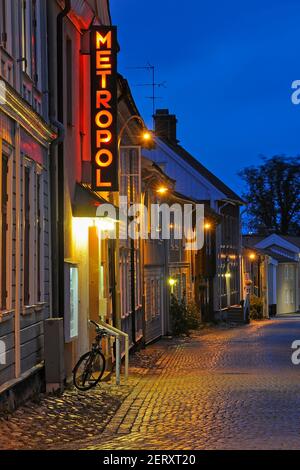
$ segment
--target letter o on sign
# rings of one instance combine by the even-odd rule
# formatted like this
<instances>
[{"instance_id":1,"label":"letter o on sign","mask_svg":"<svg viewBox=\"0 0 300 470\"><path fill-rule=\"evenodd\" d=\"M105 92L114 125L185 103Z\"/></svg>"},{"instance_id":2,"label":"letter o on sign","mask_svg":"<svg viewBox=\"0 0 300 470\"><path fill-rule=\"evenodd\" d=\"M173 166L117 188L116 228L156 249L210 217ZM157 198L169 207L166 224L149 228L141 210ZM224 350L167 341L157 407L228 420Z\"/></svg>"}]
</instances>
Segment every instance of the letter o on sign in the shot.
<instances>
[{"instance_id":1,"label":"letter o on sign","mask_svg":"<svg viewBox=\"0 0 300 470\"><path fill-rule=\"evenodd\" d=\"M106 167L110 166L113 160L113 157L112 152L106 149L103 149L98 151L95 158L96 164L100 167ZM104 161L102 159L103 156L107 157L107 159L108 160Z\"/></svg>"},{"instance_id":2,"label":"letter o on sign","mask_svg":"<svg viewBox=\"0 0 300 470\"><path fill-rule=\"evenodd\" d=\"M96 125L100 128L106 128L110 127L113 121L113 117L111 113L109 111L103 110L98 113L97 114L95 118Z\"/></svg>"}]
</instances>

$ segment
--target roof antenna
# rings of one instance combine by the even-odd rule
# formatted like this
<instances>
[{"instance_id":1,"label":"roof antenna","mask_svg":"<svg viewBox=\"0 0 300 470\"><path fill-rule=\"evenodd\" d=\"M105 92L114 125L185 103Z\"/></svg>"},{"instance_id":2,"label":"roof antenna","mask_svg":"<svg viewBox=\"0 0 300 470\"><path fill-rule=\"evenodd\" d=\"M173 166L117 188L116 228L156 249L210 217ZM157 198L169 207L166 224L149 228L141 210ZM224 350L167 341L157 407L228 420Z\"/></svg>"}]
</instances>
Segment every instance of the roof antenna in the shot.
<instances>
[{"instance_id":1,"label":"roof antenna","mask_svg":"<svg viewBox=\"0 0 300 470\"><path fill-rule=\"evenodd\" d=\"M152 91L152 95L146 98L148 98L152 100L152 110L153 128L154 130L155 124L154 120L155 110L155 104L156 100L160 99L160 97L156 96L156 88L166 88L166 82L156 83L155 78L155 66L149 63L145 66L133 67L127 67L128 69L143 70L147 70L151 72L152 77L152 81L153 82L149 83L136 84L132 86L145 87L151 87Z\"/></svg>"}]
</instances>

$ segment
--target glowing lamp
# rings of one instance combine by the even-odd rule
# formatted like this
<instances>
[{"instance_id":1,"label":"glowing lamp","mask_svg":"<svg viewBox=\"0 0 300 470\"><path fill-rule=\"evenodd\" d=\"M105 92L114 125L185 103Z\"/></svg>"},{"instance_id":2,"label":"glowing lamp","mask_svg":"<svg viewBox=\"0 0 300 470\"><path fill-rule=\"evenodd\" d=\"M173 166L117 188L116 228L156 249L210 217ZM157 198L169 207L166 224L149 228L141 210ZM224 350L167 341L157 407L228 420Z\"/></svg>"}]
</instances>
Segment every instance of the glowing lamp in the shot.
<instances>
[{"instance_id":1,"label":"glowing lamp","mask_svg":"<svg viewBox=\"0 0 300 470\"><path fill-rule=\"evenodd\" d=\"M144 141L150 141L152 138L152 136L150 132L148 131L144 131L142 137Z\"/></svg>"},{"instance_id":2,"label":"glowing lamp","mask_svg":"<svg viewBox=\"0 0 300 470\"><path fill-rule=\"evenodd\" d=\"M166 194L168 192L168 188L166 187L162 187L164 186L160 187L157 189L157 193L161 194L162 195Z\"/></svg>"},{"instance_id":3,"label":"glowing lamp","mask_svg":"<svg viewBox=\"0 0 300 470\"><path fill-rule=\"evenodd\" d=\"M171 288L175 286L177 282L176 279L172 278L169 278L168 282Z\"/></svg>"}]
</instances>

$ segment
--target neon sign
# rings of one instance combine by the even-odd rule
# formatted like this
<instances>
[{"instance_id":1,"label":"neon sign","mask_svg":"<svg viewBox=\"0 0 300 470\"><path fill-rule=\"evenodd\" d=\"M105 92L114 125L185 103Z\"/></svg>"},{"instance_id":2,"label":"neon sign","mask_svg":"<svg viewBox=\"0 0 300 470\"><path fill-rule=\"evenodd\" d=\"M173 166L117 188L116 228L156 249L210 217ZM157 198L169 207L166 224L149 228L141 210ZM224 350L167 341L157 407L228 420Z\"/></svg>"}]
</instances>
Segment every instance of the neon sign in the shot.
<instances>
[{"instance_id":1,"label":"neon sign","mask_svg":"<svg viewBox=\"0 0 300 470\"><path fill-rule=\"evenodd\" d=\"M117 124L117 34L116 27L108 26L93 26L91 33L91 141L92 163L92 189L99 192L114 191L118 191L118 147Z\"/></svg>"}]
</instances>

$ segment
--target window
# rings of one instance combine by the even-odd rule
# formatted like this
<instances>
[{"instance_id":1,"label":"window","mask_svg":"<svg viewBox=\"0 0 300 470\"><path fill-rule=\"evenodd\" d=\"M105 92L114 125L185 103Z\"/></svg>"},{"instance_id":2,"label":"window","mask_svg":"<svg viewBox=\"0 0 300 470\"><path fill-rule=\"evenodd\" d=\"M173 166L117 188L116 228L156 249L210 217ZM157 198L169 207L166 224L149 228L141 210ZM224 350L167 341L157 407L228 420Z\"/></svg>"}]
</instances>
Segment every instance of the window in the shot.
<instances>
[{"instance_id":1,"label":"window","mask_svg":"<svg viewBox=\"0 0 300 470\"><path fill-rule=\"evenodd\" d=\"M24 305L30 305L30 267L31 261L30 238L30 168L25 166L24 185L24 254L23 258L24 262L23 264L24 282Z\"/></svg>"},{"instance_id":2,"label":"window","mask_svg":"<svg viewBox=\"0 0 300 470\"><path fill-rule=\"evenodd\" d=\"M162 303L161 294L162 291L161 286L161 281L160 277L157 277L156 280L156 316L160 316L161 314L161 301Z\"/></svg>"},{"instance_id":3,"label":"window","mask_svg":"<svg viewBox=\"0 0 300 470\"><path fill-rule=\"evenodd\" d=\"M41 266L41 262L42 258L41 254L42 248L42 222L41 199L42 195L41 186L41 176L40 174L37 175L36 196L36 200L37 202L36 207L37 211L36 224L36 233L37 247L36 251L37 255L37 267L36 271L37 281L37 301L41 303L42 297L42 292L41 273L42 275Z\"/></svg>"},{"instance_id":4,"label":"window","mask_svg":"<svg viewBox=\"0 0 300 470\"><path fill-rule=\"evenodd\" d=\"M294 266L292 265L285 265L284 274L284 278L286 281L293 280L294 278Z\"/></svg>"},{"instance_id":5,"label":"window","mask_svg":"<svg viewBox=\"0 0 300 470\"><path fill-rule=\"evenodd\" d=\"M1 76L4 78L6 78L6 69L5 65L6 67L5 61L1 60Z\"/></svg>"},{"instance_id":6,"label":"window","mask_svg":"<svg viewBox=\"0 0 300 470\"><path fill-rule=\"evenodd\" d=\"M6 25L7 19L7 8L6 1L8 0L0 0L0 43L2 47L6 48L7 38L7 23Z\"/></svg>"},{"instance_id":7,"label":"window","mask_svg":"<svg viewBox=\"0 0 300 470\"><path fill-rule=\"evenodd\" d=\"M145 312L147 321L155 320L159 316L161 315L162 297L162 280L160 275L156 275L153 271L145 281Z\"/></svg>"},{"instance_id":8,"label":"window","mask_svg":"<svg viewBox=\"0 0 300 470\"><path fill-rule=\"evenodd\" d=\"M39 82L38 81L38 72L37 74L38 68L37 46L37 4L36 0L32 0L31 3L31 9L32 31L31 35L32 55L32 77L35 83Z\"/></svg>"},{"instance_id":9,"label":"window","mask_svg":"<svg viewBox=\"0 0 300 470\"><path fill-rule=\"evenodd\" d=\"M289 273L289 269L288 265L285 266L284 275L284 279L287 280L288 280Z\"/></svg>"},{"instance_id":10,"label":"window","mask_svg":"<svg viewBox=\"0 0 300 470\"><path fill-rule=\"evenodd\" d=\"M7 231L8 227L7 222L8 209L7 211L8 201L8 158L3 155L2 158L2 172L1 176L2 180L1 201L2 216L1 231L1 310L6 310L7 306Z\"/></svg>"},{"instance_id":11,"label":"window","mask_svg":"<svg viewBox=\"0 0 300 470\"><path fill-rule=\"evenodd\" d=\"M290 304L293 304L294 302L294 290L292 289L290 289Z\"/></svg>"},{"instance_id":12,"label":"window","mask_svg":"<svg viewBox=\"0 0 300 470\"><path fill-rule=\"evenodd\" d=\"M27 25L26 10L27 2L26 0L22 0L22 63L23 71L26 72L27 70Z\"/></svg>"},{"instance_id":13,"label":"window","mask_svg":"<svg viewBox=\"0 0 300 470\"><path fill-rule=\"evenodd\" d=\"M131 288L130 262L130 256L128 251L125 248L120 255L120 269L121 275L120 273L121 297L121 309L122 317L124 318L130 314L131 310L131 294L130 296Z\"/></svg>"}]
</instances>

